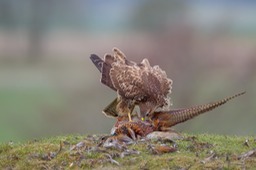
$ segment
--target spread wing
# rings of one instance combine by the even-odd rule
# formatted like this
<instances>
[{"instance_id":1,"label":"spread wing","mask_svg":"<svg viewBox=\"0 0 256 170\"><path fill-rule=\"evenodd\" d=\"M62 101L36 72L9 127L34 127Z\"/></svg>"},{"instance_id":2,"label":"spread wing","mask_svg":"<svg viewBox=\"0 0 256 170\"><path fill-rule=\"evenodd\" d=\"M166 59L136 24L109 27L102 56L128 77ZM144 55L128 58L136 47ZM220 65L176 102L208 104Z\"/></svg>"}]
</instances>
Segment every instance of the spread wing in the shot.
<instances>
[{"instance_id":1,"label":"spread wing","mask_svg":"<svg viewBox=\"0 0 256 170\"><path fill-rule=\"evenodd\" d=\"M172 83L173 83L171 79L168 78L166 72L164 71L157 65L158 66L154 66L153 69L153 73L155 76L156 78L157 76L158 81L162 83L160 83L161 87L160 88L163 95L167 95L169 93L170 95L172 87Z\"/></svg>"},{"instance_id":2,"label":"spread wing","mask_svg":"<svg viewBox=\"0 0 256 170\"><path fill-rule=\"evenodd\" d=\"M113 48L114 55L106 54L105 53L104 60L95 54L91 54L90 58L93 63L96 67L101 73L101 83L105 84L107 86L116 91L116 89L113 85L112 81L110 77L110 70L112 67L112 63L116 63L128 65L136 65L136 63L131 61L127 61L126 57L122 51L117 48Z\"/></svg>"},{"instance_id":3,"label":"spread wing","mask_svg":"<svg viewBox=\"0 0 256 170\"><path fill-rule=\"evenodd\" d=\"M156 106L160 106L159 111L164 111L169 109L170 103L170 96L172 85L172 80L168 79L166 73L158 66L151 67L147 59L144 59L141 63L137 63L127 60L125 55L117 48L113 48L114 55L106 54L103 60L93 53L90 58L95 65L101 73L101 82L112 89L118 92L119 95L125 99L134 100L141 103L140 101L142 100L147 103L145 103L146 108Z\"/></svg>"},{"instance_id":4,"label":"spread wing","mask_svg":"<svg viewBox=\"0 0 256 170\"><path fill-rule=\"evenodd\" d=\"M156 92L155 92L156 94L158 90L158 96L156 96L157 100L159 100L161 104L163 105L156 110L157 111L165 111L170 110L170 108L172 104L170 94L171 96L172 84L172 80L168 78L166 72L162 70L159 66L155 66L151 69L153 69L153 73L155 77L157 77L158 82L160 82L160 85L158 87Z\"/></svg>"}]
</instances>

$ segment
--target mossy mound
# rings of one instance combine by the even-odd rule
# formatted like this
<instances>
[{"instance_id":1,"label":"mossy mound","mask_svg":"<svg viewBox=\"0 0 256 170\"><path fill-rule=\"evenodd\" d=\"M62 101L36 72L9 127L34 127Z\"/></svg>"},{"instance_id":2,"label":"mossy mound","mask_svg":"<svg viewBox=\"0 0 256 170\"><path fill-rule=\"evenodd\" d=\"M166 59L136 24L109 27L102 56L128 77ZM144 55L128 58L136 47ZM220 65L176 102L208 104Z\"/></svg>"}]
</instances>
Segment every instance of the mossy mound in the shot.
<instances>
[{"instance_id":1,"label":"mossy mound","mask_svg":"<svg viewBox=\"0 0 256 170\"><path fill-rule=\"evenodd\" d=\"M29 141L25 143L5 143L0 145L0 169L245 169L254 169L256 166L256 138L251 136L244 137L202 134L197 135L187 134L181 134L185 137L181 140L171 141L149 140L141 140L136 142L121 149L113 148L104 148L100 146L100 142L102 135L92 135L82 136L78 135L60 136L45 139ZM164 144L166 146L175 147L177 151L168 153L158 154L152 150L153 146L160 146Z\"/></svg>"}]
</instances>

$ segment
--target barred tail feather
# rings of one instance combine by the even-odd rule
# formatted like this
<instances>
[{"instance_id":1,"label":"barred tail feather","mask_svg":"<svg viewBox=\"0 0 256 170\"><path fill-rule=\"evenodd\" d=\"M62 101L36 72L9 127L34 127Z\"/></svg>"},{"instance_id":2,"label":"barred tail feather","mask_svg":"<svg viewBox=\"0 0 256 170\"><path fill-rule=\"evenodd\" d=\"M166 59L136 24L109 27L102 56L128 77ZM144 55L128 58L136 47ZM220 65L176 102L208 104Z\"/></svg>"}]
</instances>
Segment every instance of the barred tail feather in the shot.
<instances>
[{"instance_id":1,"label":"barred tail feather","mask_svg":"<svg viewBox=\"0 0 256 170\"><path fill-rule=\"evenodd\" d=\"M230 100L234 99L235 98L244 94L245 94L245 90L244 92L240 93L237 94L218 101L207 104L197 106L182 110L177 111L173 113L174 124L172 126L176 124L180 123L193 118L201 114L212 110L224 104Z\"/></svg>"},{"instance_id":2,"label":"barred tail feather","mask_svg":"<svg viewBox=\"0 0 256 170\"><path fill-rule=\"evenodd\" d=\"M164 128L170 127L183 122L191 119L201 114L212 110L218 107L235 98L244 94L245 94L245 90L244 92L239 93L230 97L214 102L208 103L210 104L205 104L191 107L186 109L180 109L172 110L168 112L163 112L155 113L155 114L152 118L152 120L156 122L158 127L159 128L166 127Z\"/></svg>"}]
</instances>

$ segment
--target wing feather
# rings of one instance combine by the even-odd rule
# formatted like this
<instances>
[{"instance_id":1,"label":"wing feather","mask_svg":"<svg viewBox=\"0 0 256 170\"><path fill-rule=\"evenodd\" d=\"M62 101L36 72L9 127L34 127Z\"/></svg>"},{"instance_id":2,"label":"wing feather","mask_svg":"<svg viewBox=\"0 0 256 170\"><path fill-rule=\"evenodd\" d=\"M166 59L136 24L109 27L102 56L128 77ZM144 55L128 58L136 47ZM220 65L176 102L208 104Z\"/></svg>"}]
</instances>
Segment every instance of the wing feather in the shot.
<instances>
[{"instance_id":1,"label":"wing feather","mask_svg":"<svg viewBox=\"0 0 256 170\"><path fill-rule=\"evenodd\" d=\"M95 54L91 54L90 58L93 63L100 72L102 71L102 66L104 62L100 57Z\"/></svg>"},{"instance_id":2,"label":"wing feather","mask_svg":"<svg viewBox=\"0 0 256 170\"><path fill-rule=\"evenodd\" d=\"M110 77L110 71L112 67L112 63L114 62L114 57L108 54L107 53L104 57L104 61L102 65L101 83L105 84L107 86L116 91L116 89L113 85L112 81Z\"/></svg>"},{"instance_id":3,"label":"wing feather","mask_svg":"<svg viewBox=\"0 0 256 170\"><path fill-rule=\"evenodd\" d=\"M151 67L147 59L144 59L140 64L136 65L129 65L117 62L112 63L112 67L110 71L110 77L112 81L113 85L117 90L119 95L123 96L126 98L133 99L142 97L146 96L155 98L156 100L159 98L165 99L171 93L171 89L172 81L167 78L166 72L165 72L157 66Z\"/></svg>"},{"instance_id":4,"label":"wing feather","mask_svg":"<svg viewBox=\"0 0 256 170\"><path fill-rule=\"evenodd\" d=\"M118 95L125 100L134 100L139 103L141 99L148 104L144 104L148 107L160 106L161 108L157 109L160 111L168 110L170 106L170 97L172 86L172 80L167 77L166 72L162 70L159 66L154 66L152 67L147 59L143 59L141 63L137 63L127 60L123 52L117 48L113 48L113 55L107 54L105 55L104 60L95 55L91 55L91 59L96 66L102 73L101 82L112 89L117 91Z\"/></svg>"},{"instance_id":5,"label":"wing feather","mask_svg":"<svg viewBox=\"0 0 256 170\"><path fill-rule=\"evenodd\" d=\"M110 75L112 82L114 86L117 90L119 95L120 95L128 99L133 99L136 97L143 95L143 83L141 77L141 71L138 67L134 66L130 66L118 63L114 63L112 64L112 68L110 71Z\"/></svg>"}]
</instances>

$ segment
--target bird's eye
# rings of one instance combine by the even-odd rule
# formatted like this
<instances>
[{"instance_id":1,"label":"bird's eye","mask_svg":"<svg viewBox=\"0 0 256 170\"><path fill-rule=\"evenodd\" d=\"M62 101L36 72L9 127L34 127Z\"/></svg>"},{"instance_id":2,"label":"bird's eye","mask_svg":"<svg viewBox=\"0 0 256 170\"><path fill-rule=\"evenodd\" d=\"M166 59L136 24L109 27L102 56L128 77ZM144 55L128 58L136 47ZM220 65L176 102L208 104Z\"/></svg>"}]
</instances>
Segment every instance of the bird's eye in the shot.
<instances>
[{"instance_id":1,"label":"bird's eye","mask_svg":"<svg viewBox=\"0 0 256 170\"><path fill-rule=\"evenodd\" d=\"M103 136L103 138L102 136L100 140L102 141L106 139L107 137L108 136Z\"/></svg>"}]
</instances>

